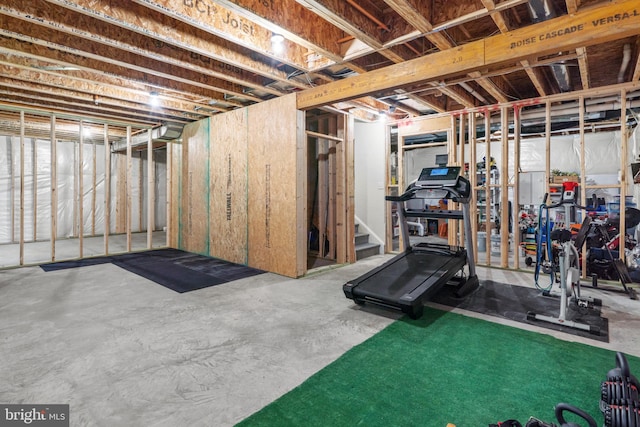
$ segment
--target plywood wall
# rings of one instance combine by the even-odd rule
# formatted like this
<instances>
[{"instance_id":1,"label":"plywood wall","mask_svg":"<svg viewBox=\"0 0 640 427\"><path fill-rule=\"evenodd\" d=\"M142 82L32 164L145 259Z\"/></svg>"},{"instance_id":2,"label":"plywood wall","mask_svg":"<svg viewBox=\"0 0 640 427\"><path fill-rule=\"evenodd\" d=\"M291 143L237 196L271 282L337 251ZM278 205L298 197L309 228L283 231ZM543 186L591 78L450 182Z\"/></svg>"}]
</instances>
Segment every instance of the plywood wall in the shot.
<instances>
[{"instance_id":1,"label":"plywood wall","mask_svg":"<svg viewBox=\"0 0 640 427\"><path fill-rule=\"evenodd\" d=\"M255 267L293 277L303 274L306 268L306 208L305 204L306 184L306 139L304 133L304 116L296 110L296 99L295 94L248 107L248 127L251 135L248 146L248 201L249 265Z\"/></svg>"},{"instance_id":2,"label":"plywood wall","mask_svg":"<svg viewBox=\"0 0 640 427\"><path fill-rule=\"evenodd\" d=\"M184 129L182 136L182 168L180 200L180 213L179 217L180 229L179 240L180 248L190 252L205 254L209 254L209 137L209 119L188 124Z\"/></svg>"},{"instance_id":3,"label":"plywood wall","mask_svg":"<svg viewBox=\"0 0 640 427\"><path fill-rule=\"evenodd\" d=\"M247 189L247 153L249 134L247 119L248 109L244 108L212 117L210 129L210 213L209 217L210 225L209 231L210 255L240 264L248 264Z\"/></svg>"},{"instance_id":4,"label":"plywood wall","mask_svg":"<svg viewBox=\"0 0 640 427\"><path fill-rule=\"evenodd\" d=\"M167 245L176 248L180 247L179 239L181 203L180 202L182 168L182 143L172 142L167 145L167 198L169 202L167 212Z\"/></svg>"},{"instance_id":5,"label":"plywood wall","mask_svg":"<svg viewBox=\"0 0 640 427\"><path fill-rule=\"evenodd\" d=\"M207 120L187 125L183 132L181 149L171 148L170 195L173 204L180 206L170 212L170 243L176 247L192 252L203 253L219 258L291 277L298 277L306 273L306 175L306 139L304 135L304 114L296 109L296 98L294 94L218 115Z\"/></svg>"}]
</instances>

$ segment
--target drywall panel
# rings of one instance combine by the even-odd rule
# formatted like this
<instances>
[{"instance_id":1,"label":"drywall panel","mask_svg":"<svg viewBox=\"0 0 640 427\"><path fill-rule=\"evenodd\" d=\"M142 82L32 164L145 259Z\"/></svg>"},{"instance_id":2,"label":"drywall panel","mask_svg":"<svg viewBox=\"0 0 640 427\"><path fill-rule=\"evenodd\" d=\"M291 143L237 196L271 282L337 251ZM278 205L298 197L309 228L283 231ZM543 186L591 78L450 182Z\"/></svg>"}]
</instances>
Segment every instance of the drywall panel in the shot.
<instances>
[{"instance_id":1,"label":"drywall panel","mask_svg":"<svg viewBox=\"0 0 640 427\"><path fill-rule=\"evenodd\" d=\"M306 226L305 186L306 148L304 133L304 118L301 112L296 110L296 98L293 94L248 107L248 240L248 262L250 266L292 277L297 277L303 274L306 268L306 246L305 242Z\"/></svg>"},{"instance_id":2,"label":"drywall panel","mask_svg":"<svg viewBox=\"0 0 640 427\"><path fill-rule=\"evenodd\" d=\"M184 128L182 136L182 181L180 199L179 230L179 249L201 254L209 254L209 124L210 120L206 119L188 124Z\"/></svg>"},{"instance_id":3,"label":"drywall panel","mask_svg":"<svg viewBox=\"0 0 640 427\"><path fill-rule=\"evenodd\" d=\"M242 264L248 264L247 218L247 146L249 132L247 118L248 109L244 108L212 117L210 129L210 187L209 243L211 256Z\"/></svg>"},{"instance_id":4,"label":"drywall panel","mask_svg":"<svg viewBox=\"0 0 640 427\"><path fill-rule=\"evenodd\" d=\"M370 236L378 243L384 245L385 221L386 206L385 195L386 164L385 149L386 140L385 135L385 123L380 122L374 123L365 123L357 122L354 129L355 139L354 159L355 181L355 211L357 219L362 227L370 232Z\"/></svg>"}]
</instances>

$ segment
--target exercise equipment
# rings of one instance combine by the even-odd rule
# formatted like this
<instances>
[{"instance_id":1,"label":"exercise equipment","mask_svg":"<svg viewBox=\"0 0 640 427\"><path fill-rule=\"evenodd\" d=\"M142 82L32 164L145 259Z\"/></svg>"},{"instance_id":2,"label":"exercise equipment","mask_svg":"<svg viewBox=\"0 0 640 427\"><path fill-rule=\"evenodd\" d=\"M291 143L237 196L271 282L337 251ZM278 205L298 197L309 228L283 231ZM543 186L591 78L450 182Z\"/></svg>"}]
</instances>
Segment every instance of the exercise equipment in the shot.
<instances>
[{"instance_id":1,"label":"exercise equipment","mask_svg":"<svg viewBox=\"0 0 640 427\"><path fill-rule=\"evenodd\" d=\"M471 190L470 182L460 175L460 167L456 166L423 168L419 177L401 196L387 196L386 200L395 203L397 210L398 222L404 245L404 252L369 272L343 285L343 291L346 297L361 305L367 302L401 311L416 319L422 316L424 301L428 300L447 283L457 284L456 295L463 298L479 286L475 269L469 206ZM428 243L410 244L407 217L463 220L466 243L466 248L442 244ZM405 202L413 199L449 199L460 204L463 210L427 209L425 203L421 203L422 209L406 209ZM464 265L468 265L468 276L464 275Z\"/></svg>"},{"instance_id":2,"label":"exercise equipment","mask_svg":"<svg viewBox=\"0 0 640 427\"><path fill-rule=\"evenodd\" d=\"M619 229L619 219L608 219L604 221L594 221L591 226L588 249L590 250L587 262L588 272L592 278L592 287L610 291L614 291L619 290L606 287L598 287L598 278L617 280L622 284L623 290L631 299L637 299L637 292L632 288L627 286L632 280L626 265L613 251L626 250L628 241L626 233L621 233ZM627 229L636 227L640 222L640 210L633 208L627 208L625 211L625 223ZM595 255L597 251L600 255Z\"/></svg>"},{"instance_id":3,"label":"exercise equipment","mask_svg":"<svg viewBox=\"0 0 640 427\"><path fill-rule=\"evenodd\" d=\"M607 379L601 383L601 395L600 408L604 416L605 423L605 427L640 427L640 402L638 394L638 390L640 386L636 377L631 374L628 363L624 354L620 352L616 352L616 367L607 373Z\"/></svg>"},{"instance_id":4,"label":"exercise equipment","mask_svg":"<svg viewBox=\"0 0 640 427\"><path fill-rule=\"evenodd\" d=\"M565 403L560 403L555 406L554 412L557 420L560 424L550 423L542 421L534 417L529 418L524 427L581 427L580 424L573 422L567 422L565 416L565 412L574 414L586 421L588 427L597 427L596 421L586 412L572 405ZM489 427L522 427L522 424L516 420L509 420L495 424L490 424Z\"/></svg>"},{"instance_id":5,"label":"exercise equipment","mask_svg":"<svg viewBox=\"0 0 640 427\"><path fill-rule=\"evenodd\" d=\"M552 287L557 280L556 274L560 275L560 306L558 316L553 316L531 312L527 313L527 320L538 320L587 331L598 336L600 332L598 327L567 319L567 311L572 300L580 309L588 308L602 304L600 300L588 298L582 298L580 294L580 251L586 240L592 222L590 215L585 217L574 243L569 226L569 220L574 209L582 209L586 211L586 207L581 206L576 203L577 196L576 185L565 188L558 203L546 205L548 194L545 194L540 210L539 220L542 224L543 213L546 209L545 238L547 259L543 263L542 233L539 233L535 274L535 286L542 291L544 296L550 296ZM551 232L549 210L563 207L565 212L564 218L565 224L564 228ZM543 288L538 284L539 273L541 268L550 275L551 281L548 287ZM559 242L556 258L553 249L552 240Z\"/></svg>"}]
</instances>

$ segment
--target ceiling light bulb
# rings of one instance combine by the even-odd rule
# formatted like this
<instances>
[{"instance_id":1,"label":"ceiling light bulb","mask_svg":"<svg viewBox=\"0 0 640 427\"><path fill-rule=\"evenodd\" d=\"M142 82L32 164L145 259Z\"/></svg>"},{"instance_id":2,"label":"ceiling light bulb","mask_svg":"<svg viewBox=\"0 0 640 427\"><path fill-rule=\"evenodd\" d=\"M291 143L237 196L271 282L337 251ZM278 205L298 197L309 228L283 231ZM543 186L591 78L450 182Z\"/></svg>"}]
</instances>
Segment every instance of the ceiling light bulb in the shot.
<instances>
[{"instance_id":1,"label":"ceiling light bulb","mask_svg":"<svg viewBox=\"0 0 640 427\"><path fill-rule=\"evenodd\" d=\"M275 44L279 44L284 42L284 36L280 35L282 34L273 33L271 37L271 42Z\"/></svg>"}]
</instances>

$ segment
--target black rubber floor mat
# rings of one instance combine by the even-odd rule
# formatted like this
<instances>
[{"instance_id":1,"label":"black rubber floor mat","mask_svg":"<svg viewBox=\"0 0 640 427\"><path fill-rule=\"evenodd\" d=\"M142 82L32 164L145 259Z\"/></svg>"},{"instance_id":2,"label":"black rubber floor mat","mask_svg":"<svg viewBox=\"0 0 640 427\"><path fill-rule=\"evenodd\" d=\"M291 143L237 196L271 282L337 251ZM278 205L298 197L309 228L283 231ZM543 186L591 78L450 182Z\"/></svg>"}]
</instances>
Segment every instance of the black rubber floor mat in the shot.
<instances>
[{"instance_id":1,"label":"black rubber floor mat","mask_svg":"<svg viewBox=\"0 0 640 427\"><path fill-rule=\"evenodd\" d=\"M560 308L560 301L558 297L552 296L543 296L541 292L536 289L490 281L482 281L480 287L474 292L465 298L456 298L453 287L445 286L439 293L432 298L433 302L448 306L455 307L523 323L532 324L551 329L604 342L609 342L608 320L602 317L599 308L585 308L577 309L577 307L567 309L567 319L599 328L599 336L586 331L539 320L527 320L527 312L558 317Z\"/></svg>"},{"instance_id":2,"label":"black rubber floor mat","mask_svg":"<svg viewBox=\"0 0 640 427\"><path fill-rule=\"evenodd\" d=\"M215 258L169 248L86 259L60 262L40 265L44 271L51 271L101 264L110 262L126 270L153 281L177 292L182 293L217 285L265 273L264 271Z\"/></svg>"}]
</instances>

